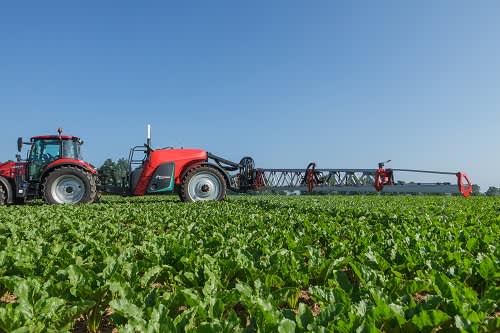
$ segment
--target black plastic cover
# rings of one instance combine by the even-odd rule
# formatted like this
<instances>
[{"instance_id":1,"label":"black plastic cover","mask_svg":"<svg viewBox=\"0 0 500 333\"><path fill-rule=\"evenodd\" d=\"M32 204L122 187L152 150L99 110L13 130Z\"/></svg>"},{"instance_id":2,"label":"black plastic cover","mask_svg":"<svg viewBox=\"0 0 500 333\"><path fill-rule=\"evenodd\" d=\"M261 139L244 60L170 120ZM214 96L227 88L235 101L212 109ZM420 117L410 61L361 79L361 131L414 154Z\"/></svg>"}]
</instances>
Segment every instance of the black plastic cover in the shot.
<instances>
[{"instance_id":1,"label":"black plastic cover","mask_svg":"<svg viewBox=\"0 0 500 333\"><path fill-rule=\"evenodd\" d=\"M174 162L166 162L168 163L163 163L158 166L153 175L148 186L147 193L154 193L171 191L173 189L174 181L173 182L174 174Z\"/></svg>"}]
</instances>

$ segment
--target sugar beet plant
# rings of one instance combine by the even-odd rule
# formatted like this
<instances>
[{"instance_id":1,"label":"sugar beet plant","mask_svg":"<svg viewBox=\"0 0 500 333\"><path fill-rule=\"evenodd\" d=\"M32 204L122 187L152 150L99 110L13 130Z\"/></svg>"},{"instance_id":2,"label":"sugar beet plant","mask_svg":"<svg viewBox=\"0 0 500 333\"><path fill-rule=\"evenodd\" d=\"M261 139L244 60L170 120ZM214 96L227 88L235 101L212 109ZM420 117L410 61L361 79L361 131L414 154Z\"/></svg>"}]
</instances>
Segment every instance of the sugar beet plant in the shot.
<instances>
[{"instance_id":1,"label":"sugar beet plant","mask_svg":"<svg viewBox=\"0 0 500 333\"><path fill-rule=\"evenodd\" d=\"M224 202L192 204L180 204L176 198L158 197L135 199L105 197L100 204L77 206L60 206L38 205L0 207L0 332L65 332L85 329L91 332L113 327L121 332L500 332L500 269L500 201L489 198L361 196L343 197L307 197L295 198L275 197L233 197Z\"/></svg>"}]
</instances>

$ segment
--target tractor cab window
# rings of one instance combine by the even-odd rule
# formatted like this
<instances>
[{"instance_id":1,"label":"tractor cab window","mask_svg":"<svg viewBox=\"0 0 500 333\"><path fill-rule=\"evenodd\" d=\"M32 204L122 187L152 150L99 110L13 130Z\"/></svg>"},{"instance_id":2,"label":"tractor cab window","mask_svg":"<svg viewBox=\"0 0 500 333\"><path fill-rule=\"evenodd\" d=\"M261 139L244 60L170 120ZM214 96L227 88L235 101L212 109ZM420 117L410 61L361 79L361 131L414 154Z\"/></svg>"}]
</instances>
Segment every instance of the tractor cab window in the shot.
<instances>
[{"instance_id":1,"label":"tractor cab window","mask_svg":"<svg viewBox=\"0 0 500 333\"><path fill-rule=\"evenodd\" d=\"M62 143L62 157L64 158L77 159L82 159L80 153L80 145L78 141L74 140L64 140Z\"/></svg>"}]
</instances>

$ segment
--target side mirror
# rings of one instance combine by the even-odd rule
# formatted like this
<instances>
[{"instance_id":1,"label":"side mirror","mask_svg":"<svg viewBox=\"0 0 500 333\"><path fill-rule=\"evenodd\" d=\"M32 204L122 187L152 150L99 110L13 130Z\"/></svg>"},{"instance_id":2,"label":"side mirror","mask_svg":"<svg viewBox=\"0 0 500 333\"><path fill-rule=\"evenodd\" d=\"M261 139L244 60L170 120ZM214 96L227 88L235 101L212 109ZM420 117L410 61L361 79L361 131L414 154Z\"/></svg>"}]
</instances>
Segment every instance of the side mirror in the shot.
<instances>
[{"instance_id":1,"label":"side mirror","mask_svg":"<svg viewBox=\"0 0 500 333\"><path fill-rule=\"evenodd\" d=\"M21 152L22 151L23 141L22 137L19 137L17 141L17 146L18 152Z\"/></svg>"}]
</instances>

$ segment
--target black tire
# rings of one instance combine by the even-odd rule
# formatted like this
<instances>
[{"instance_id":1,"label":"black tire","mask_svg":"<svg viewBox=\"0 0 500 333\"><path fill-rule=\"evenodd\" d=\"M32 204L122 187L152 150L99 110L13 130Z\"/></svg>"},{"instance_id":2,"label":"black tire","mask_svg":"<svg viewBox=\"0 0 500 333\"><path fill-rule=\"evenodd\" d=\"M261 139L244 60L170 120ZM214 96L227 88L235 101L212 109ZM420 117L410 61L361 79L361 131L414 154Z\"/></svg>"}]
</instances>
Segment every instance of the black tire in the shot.
<instances>
[{"instance_id":1,"label":"black tire","mask_svg":"<svg viewBox=\"0 0 500 333\"><path fill-rule=\"evenodd\" d=\"M204 165L202 166L199 165L192 168L184 175L180 189L179 194L181 201L187 202L204 201L219 201L224 199L226 195L227 185L224 176L214 167Z\"/></svg>"},{"instance_id":2,"label":"black tire","mask_svg":"<svg viewBox=\"0 0 500 333\"><path fill-rule=\"evenodd\" d=\"M0 184L0 206L5 205L6 205L7 198L5 190L2 184Z\"/></svg>"},{"instance_id":3,"label":"black tire","mask_svg":"<svg viewBox=\"0 0 500 333\"><path fill-rule=\"evenodd\" d=\"M45 177L42 187L42 196L45 201L50 204L78 204L91 203L95 202L97 195L96 176L78 167L66 166L54 170Z\"/></svg>"}]
</instances>

